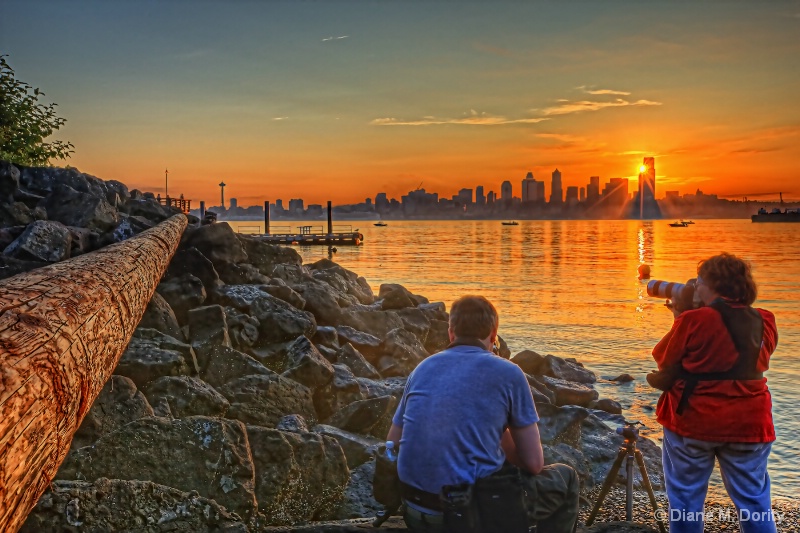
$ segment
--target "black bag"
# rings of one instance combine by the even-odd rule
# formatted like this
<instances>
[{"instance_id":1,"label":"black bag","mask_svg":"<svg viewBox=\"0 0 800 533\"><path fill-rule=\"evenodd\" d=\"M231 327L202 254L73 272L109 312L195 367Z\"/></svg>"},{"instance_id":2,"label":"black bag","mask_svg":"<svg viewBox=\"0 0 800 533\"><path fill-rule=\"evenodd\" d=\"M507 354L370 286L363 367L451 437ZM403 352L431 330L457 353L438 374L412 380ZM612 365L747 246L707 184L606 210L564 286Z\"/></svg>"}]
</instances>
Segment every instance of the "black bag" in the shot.
<instances>
[{"instance_id":1,"label":"black bag","mask_svg":"<svg viewBox=\"0 0 800 533\"><path fill-rule=\"evenodd\" d=\"M387 458L385 446L381 444L376 454L375 471L373 479L373 497L391 512L396 511L400 506L402 502L402 491L397 469L397 461Z\"/></svg>"},{"instance_id":2,"label":"black bag","mask_svg":"<svg viewBox=\"0 0 800 533\"><path fill-rule=\"evenodd\" d=\"M480 479L474 485L462 484L442 487L441 499L444 515L444 533L527 533L529 529L529 522L522 476L518 468L507 464L501 470L490 476Z\"/></svg>"}]
</instances>

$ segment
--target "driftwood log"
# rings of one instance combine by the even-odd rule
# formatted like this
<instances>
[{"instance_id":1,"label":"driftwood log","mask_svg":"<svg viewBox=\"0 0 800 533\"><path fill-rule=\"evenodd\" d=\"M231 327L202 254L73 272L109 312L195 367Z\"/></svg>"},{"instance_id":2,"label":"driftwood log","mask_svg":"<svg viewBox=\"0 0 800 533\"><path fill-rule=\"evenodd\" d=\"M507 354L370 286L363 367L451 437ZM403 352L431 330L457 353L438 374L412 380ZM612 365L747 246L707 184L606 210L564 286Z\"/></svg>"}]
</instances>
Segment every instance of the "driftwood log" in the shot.
<instances>
[{"instance_id":1,"label":"driftwood log","mask_svg":"<svg viewBox=\"0 0 800 533\"><path fill-rule=\"evenodd\" d=\"M0 281L0 531L17 531L50 482L68 452L73 435L119 361L178 245L187 223L186 216L176 215L155 227L132 238L97 251Z\"/></svg>"}]
</instances>

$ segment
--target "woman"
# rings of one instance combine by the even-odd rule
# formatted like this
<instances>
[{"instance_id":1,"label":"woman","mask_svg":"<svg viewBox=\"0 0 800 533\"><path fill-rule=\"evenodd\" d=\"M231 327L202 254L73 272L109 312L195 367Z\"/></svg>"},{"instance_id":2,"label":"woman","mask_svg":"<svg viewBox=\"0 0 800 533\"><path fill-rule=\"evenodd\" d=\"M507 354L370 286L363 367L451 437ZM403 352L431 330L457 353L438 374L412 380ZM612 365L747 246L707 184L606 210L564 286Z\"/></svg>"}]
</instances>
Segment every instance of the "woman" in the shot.
<instances>
[{"instance_id":1,"label":"woman","mask_svg":"<svg viewBox=\"0 0 800 533\"><path fill-rule=\"evenodd\" d=\"M724 253L700 262L695 286L696 296L705 305L697 309L683 310L668 304L676 318L672 328L652 351L660 371L669 373L677 368L677 379L659 398L656 418L664 426L663 457L666 490L670 504L670 533L702 533L704 504L709 478L717 457L726 490L736 506L742 530L746 533L776 533L776 527L771 511L770 482L767 470L767 461L775 435L771 410L771 396L762 373L769 368L769 359L777 344L777 332L774 315L768 311L751 307L758 293L749 263L731 254Z\"/></svg>"}]
</instances>

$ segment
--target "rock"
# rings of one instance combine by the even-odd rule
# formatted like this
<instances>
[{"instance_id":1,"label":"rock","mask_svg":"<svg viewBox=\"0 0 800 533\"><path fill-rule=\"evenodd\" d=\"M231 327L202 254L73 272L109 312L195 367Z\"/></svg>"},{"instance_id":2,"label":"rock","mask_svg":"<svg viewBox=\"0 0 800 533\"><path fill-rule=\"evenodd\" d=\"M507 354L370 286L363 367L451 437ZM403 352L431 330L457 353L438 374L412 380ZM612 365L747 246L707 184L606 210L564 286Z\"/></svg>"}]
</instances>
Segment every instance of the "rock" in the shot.
<instances>
[{"instance_id":1,"label":"rock","mask_svg":"<svg viewBox=\"0 0 800 533\"><path fill-rule=\"evenodd\" d=\"M305 283L292 285L292 287L305 301L304 309L312 313L319 324L323 325L336 326L341 324L343 314L339 302L339 296L333 288L324 283L315 281Z\"/></svg>"},{"instance_id":2,"label":"rock","mask_svg":"<svg viewBox=\"0 0 800 533\"><path fill-rule=\"evenodd\" d=\"M446 311L446 305L442 302L435 302L433 303L427 303L418 305L418 307L426 316L430 321L436 320L445 322L449 322L449 315Z\"/></svg>"},{"instance_id":3,"label":"rock","mask_svg":"<svg viewBox=\"0 0 800 533\"><path fill-rule=\"evenodd\" d=\"M382 441L382 440L372 437L366 437L352 433L330 425L320 424L311 429L312 431L335 438L343 450L347 460L348 467L351 471L360 465L370 460L373 456L373 452Z\"/></svg>"},{"instance_id":4,"label":"rock","mask_svg":"<svg viewBox=\"0 0 800 533\"><path fill-rule=\"evenodd\" d=\"M294 381L278 375L249 375L230 381L217 389L231 404L227 416L251 424L267 427L274 427L282 417L288 414L298 414L309 420L315 420L316 416L314 410L311 391L306 387Z\"/></svg>"},{"instance_id":5,"label":"rock","mask_svg":"<svg viewBox=\"0 0 800 533\"><path fill-rule=\"evenodd\" d=\"M362 392L367 399L371 399L389 395L394 397L399 400L404 392L407 378L403 377L395 377L378 380L374 380L366 378L356 378L361 388Z\"/></svg>"},{"instance_id":6,"label":"rock","mask_svg":"<svg viewBox=\"0 0 800 533\"><path fill-rule=\"evenodd\" d=\"M372 304L375 300L374 294L366 281L355 273L344 268L328 259L322 259L308 266L314 279L320 280L328 284L341 293L355 297L356 301L363 304Z\"/></svg>"},{"instance_id":7,"label":"rock","mask_svg":"<svg viewBox=\"0 0 800 533\"><path fill-rule=\"evenodd\" d=\"M160 205L156 199L152 198L136 198L132 191L131 199L126 202L124 206L124 211L133 216L140 216L157 223L164 221L171 216L171 212L164 206Z\"/></svg>"},{"instance_id":8,"label":"rock","mask_svg":"<svg viewBox=\"0 0 800 533\"><path fill-rule=\"evenodd\" d=\"M395 311L353 311L349 310L343 314L343 324L348 325L375 336L379 338L386 338L390 331L403 328L403 322Z\"/></svg>"},{"instance_id":9,"label":"rock","mask_svg":"<svg viewBox=\"0 0 800 533\"><path fill-rule=\"evenodd\" d=\"M177 418L182 418L197 415L224 417L230 403L211 386L198 378L186 376L164 376L147 384L143 391L148 400L153 404L163 400L167 402L171 415Z\"/></svg>"},{"instance_id":10,"label":"rock","mask_svg":"<svg viewBox=\"0 0 800 533\"><path fill-rule=\"evenodd\" d=\"M32 223L36 218L32 209L22 202L14 202L7 205L2 205L2 209L0 209L0 226L26 226Z\"/></svg>"},{"instance_id":11,"label":"rock","mask_svg":"<svg viewBox=\"0 0 800 533\"><path fill-rule=\"evenodd\" d=\"M162 295L156 292L152 297L139 324L139 327L146 328L151 328L177 339L183 339L183 335L174 312Z\"/></svg>"},{"instance_id":12,"label":"rock","mask_svg":"<svg viewBox=\"0 0 800 533\"><path fill-rule=\"evenodd\" d=\"M325 357L325 359L332 363L332 364L337 362L337 350L331 348L324 345L315 345L320 353Z\"/></svg>"},{"instance_id":13,"label":"rock","mask_svg":"<svg viewBox=\"0 0 800 533\"><path fill-rule=\"evenodd\" d=\"M381 284L378 297L381 299L381 308L387 310L409 308L415 307L415 303L410 292L404 286L397 284Z\"/></svg>"},{"instance_id":14,"label":"rock","mask_svg":"<svg viewBox=\"0 0 800 533\"><path fill-rule=\"evenodd\" d=\"M187 344L157 330L150 328L138 327L134 332L134 336L142 341L148 341L158 347L163 349L179 351L194 369L197 365L195 352L191 345Z\"/></svg>"},{"instance_id":15,"label":"rock","mask_svg":"<svg viewBox=\"0 0 800 533\"><path fill-rule=\"evenodd\" d=\"M18 168L9 162L0 160L0 204L10 200L19 188L20 182L20 172Z\"/></svg>"},{"instance_id":16,"label":"rock","mask_svg":"<svg viewBox=\"0 0 800 533\"><path fill-rule=\"evenodd\" d=\"M556 400L556 396L554 392L548 388L545 384L534 376L526 374L527 380L531 388L534 399L537 404L539 403L536 398L537 394L545 397L547 401L543 403L555 404ZM535 389L536 393L533 392Z\"/></svg>"},{"instance_id":17,"label":"rock","mask_svg":"<svg viewBox=\"0 0 800 533\"><path fill-rule=\"evenodd\" d=\"M429 331L431 326L431 322L419 308L407 308L401 309L395 311L401 320L404 329L414 334L423 346L425 345Z\"/></svg>"},{"instance_id":18,"label":"rock","mask_svg":"<svg viewBox=\"0 0 800 533\"><path fill-rule=\"evenodd\" d=\"M550 355L544 357L544 362L540 370L541 374L568 381L586 384L591 384L596 382L596 377L594 373L582 367L579 363Z\"/></svg>"},{"instance_id":19,"label":"rock","mask_svg":"<svg viewBox=\"0 0 800 533\"><path fill-rule=\"evenodd\" d=\"M268 285L270 284L260 287L263 291L273 296L286 302L296 308L301 310L305 308L306 302L302 296L291 288L285 285Z\"/></svg>"},{"instance_id":20,"label":"rock","mask_svg":"<svg viewBox=\"0 0 800 533\"><path fill-rule=\"evenodd\" d=\"M581 384L567 381L542 375L541 379L548 388L556 394L556 406L575 405L585 407L589 406L591 402L599 398L599 394L593 389Z\"/></svg>"},{"instance_id":21,"label":"rock","mask_svg":"<svg viewBox=\"0 0 800 533\"><path fill-rule=\"evenodd\" d=\"M20 174L20 184L29 190L49 196L58 196L59 187L68 186L74 190L99 198L105 198L109 188L103 180L80 172L76 168L40 167L25 167L19 166Z\"/></svg>"},{"instance_id":22,"label":"rock","mask_svg":"<svg viewBox=\"0 0 800 533\"><path fill-rule=\"evenodd\" d=\"M101 436L112 432L130 422L145 417L150 417L154 415L153 410L147 399L137 388L132 380L124 376L112 375L103 388L74 435L71 446L75 449L89 445L95 441Z\"/></svg>"},{"instance_id":23,"label":"rock","mask_svg":"<svg viewBox=\"0 0 800 533\"><path fill-rule=\"evenodd\" d=\"M0 279L4 279L18 274L23 272L27 272L34 269L44 267L49 263L45 263L36 261L27 261L19 260L0 254Z\"/></svg>"},{"instance_id":24,"label":"rock","mask_svg":"<svg viewBox=\"0 0 800 533\"><path fill-rule=\"evenodd\" d=\"M319 352L307 337L301 336L291 343L287 350L287 360L286 369L283 375L300 383L314 390L326 385L333 379L334 371L332 366Z\"/></svg>"},{"instance_id":25,"label":"rock","mask_svg":"<svg viewBox=\"0 0 800 533\"><path fill-rule=\"evenodd\" d=\"M198 362L201 369L205 369L208 361L205 355L211 347L222 346L230 348L231 344L228 331L225 311L220 305L211 305L190 310L187 315L189 330L189 340L198 353Z\"/></svg>"},{"instance_id":26,"label":"rock","mask_svg":"<svg viewBox=\"0 0 800 533\"><path fill-rule=\"evenodd\" d=\"M185 274L178 277L173 277L161 282L157 288L157 293L160 294L173 310L176 319L179 324L184 325L188 323L188 312L192 309L202 306L208 296L202 281L198 278L190 274Z\"/></svg>"},{"instance_id":27,"label":"rock","mask_svg":"<svg viewBox=\"0 0 800 533\"><path fill-rule=\"evenodd\" d=\"M198 495L195 491L187 492L146 481L99 478L92 483L81 481L54 481L28 516L20 531L24 533L38 533L46 531L154 531L247 533L248 529L238 516L233 514L213 500Z\"/></svg>"},{"instance_id":28,"label":"rock","mask_svg":"<svg viewBox=\"0 0 800 533\"><path fill-rule=\"evenodd\" d=\"M377 355L382 342L378 337L355 329L349 326L336 326L336 332L341 342L348 342L361 353L373 355Z\"/></svg>"},{"instance_id":29,"label":"rock","mask_svg":"<svg viewBox=\"0 0 800 533\"><path fill-rule=\"evenodd\" d=\"M184 248L194 247L202 254L211 261L215 268L230 263L241 263L246 262L248 258L237 235L228 223L220 222L199 227L193 231L185 234L182 244Z\"/></svg>"},{"instance_id":30,"label":"rock","mask_svg":"<svg viewBox=\"0 0 800 533\"><path fill-rule=\"evenodd\" d=\"M627 383L633 381L634 381L635 378L629 374L625 373L623 373L616 377L611 379L611 381L615 381L621 383Z\"/></svg>"},{"instance_id":31,"label":"rock","mask_svg":"<svg viewBox=\"0 0 800 533\"><path fill-rule=\"evenodd\" d=\"M450 343L448 329L449 331L449 323L445 321L430 319L430 325L424 346L427 352L431 354L436 353L446 348Z\"/></svg>"},{"instance_id":32,"label":"rock","mask_svg":"<svg viewBox=\"0 0 800 533\"><path fill-rule=\"evenodd\" d=\"M289 432L308 432L309 430L305 419L299 415L291 414L293 415L286 415L279 420L276 426L277 430Z\"/></svg>"},{"instance_id":33,"label":"rock","mask_svg":"<svg viewBox=\"0 0 800 533\"><path fill-rule=\"evenodd\" d=\"M252 284L254 285L265 284L269 282L269 278L260 273L254 266L246 263L240 263L236 264L231 262L217 261L214 265L219 274L221 280L226 283L231 284Z\"/></svg>"},{"instance_id":34,"label":"rock","mask_svg":"<svg viewBox=\"0 0 800 533\"><path fill-rule=\"evenodd\" d=\"M311 339L313 343L319 347L320 345L329 347L335 349L339 349L338 335L335 327L329 326L318 326L314 335Z\"/></svg>"},{"instance_id":35,"label":"rock","mask_svg":"<svg viewBox=\"0 0 800 533\"><path fill-rule=\"evenodd\" d=\"M259 287L250 285L226 285L213 290L209 297L213 302L224 306L229 306L246 313L250 313L250 305L257 299L264 296L270 296Z\"/></svg>"},{"instance_id":36,"label":"rock","mask_svg":"<svg viewBox=\"0 0 800 533\"><path fill-rule=\"evenodd\" d=\"M560 463L569 465L575 470L578 476L580 484L583 489L587 489L594 486L594 482L591 478L587 463L585 458L581 451L570 445L563 442L553 444L543 444L543 448L545 464L549 464Z\"/></svg>"},{"instance_id":37,"label":"rock","mask_svg":"<svg viewBox=\"0 0 800 533\"><path fill-rule=\"evenodd\" d=\"M591 415L586 409L574 406L560 407L553 405L536 406L540 417L539 426L542 443L549 444L565 443L576 448L581 437L582 421Z\"/></svg>"},{"instance_id":38,"label":"rock","mask_svg":"<svg viewBox=\"0 0 800 533\"><path fill-rule=\"evenodd\" d=\"M657 533L658 530L648 525L639 523L631 522L610 521L608 522L597 523L581 531L581 533Z\"/></svg>"},{"instance_id":39,"label":"rock","mask_svg":"<svg viewBox=\"0 0 800 533\"><path fill-rule=\"evenodd\" d=\"M236 234L243 246L248 258L248 262L258 269L260 273L266 276L271 276L275 266L279 264L286 264L299 266L302 264L302 260L298 252L290 247L273 245L265 243L253 237L240 234Z\"/></svg>"},{"instance_id":40,"label":"rock","mask_svg":"<svg viewBox=\"0 0 800 533\"><path fill-rule=\"evenodd\" d=\"M353 347L349 342L344 344L336 353L336 361L349 367L355 376L373 379L380 379L380 375L371 363L369 363L360 352Z\"/></svg>"},{"instance_id":41,"label":"rock","mask_svg":"<svg viewBox=\"0 0 800 533\"><path fill-rule=\"evenodd\" d=\"M326 423L350 432L380 436L385 436L391 423L391 418L394 414L398 401L394 396L384 396L376 398L357 401L350 404L333 415ZM385 424L388 419L389 424Z\"/></svg>"},{"instance_id":42,"label":"rock","mask_svg":"<svg viewBox=\"0 0 800 533\"><path fill-rule=\"evenodd\" d=\"M353 402L364 399L360 386L358 382L350 369L346 366L338 364L332 365L334 372L333 378L330 382L314 391L313 399L316 412L320 419L326 419L345 406Z\"/></svg>"},{"instance_id":43,"label":"rock","mask_svg":"<svg viewBox=\"0 0 800 533\"><path fill-rule=\"evenodd\" d=\"M356 518L367 516L376 516L379 511L383 511L384 507L373 498L372 491L372 482L375 472L375 460L373 459L363 464L352 470L350 480L345 490L344 499L338 511L337 518L341 519Z\"/></svg>"},{"instance_id":44,"label":"rock","mask_svg":"<svg viewBox=\"0 0 800 533\"><path fill-rule=\"evenodd\" d=\"M511 356L511 352L506 342L502 337L503 336L497 335L497 342L499 349L497 355L503 358L508 360Z\"/></svg>"},{"instance_id":45,"label":"rock","mask_svg":"<svg viewBox=\"0 0 800 533\"><path fill-rule=\"evenodd\" d=\"M622 409L621 404L611 399L604 398L590 403L589 408L595 409L603 411L612 414L622 414Z\"/></svg>"},{"instance_id":46,"label":"rock","mask_svg":"<svg viewBox=\"0 0 800 533\"><path fill-rule=\"evenodd\" d=\"M306 267L298 264L278 264L274 266L271 276L273 278L271 282L273 285L276 279L280 279L289 285L294 287L295 284L303 284L314 281Z\"/></svg>"},{"instance_id":47,"label":"rock","mask_svg":"<svg viewBox=\"0 0 800 533\"><path fill-rule=\"evenodd\" d=\"M221 284L218 273L209 259L202 254L197 248L191 247L180 249L175 255L171 261L167 271L167 277L179 277L188 274L200 279L207 292L219 287Z\"/></svg>"},{"instance_id":48,"label":"rock","mask_svg":"<svg viewBox=\"0 0 800 533\"><path fill-rule=\"evenodd\" d=\"M92 251L99 246L100 234L84 228L72 227L68 227L71 237L71 249L70 256L73 257L81 255Z\"/></svg>"},{"instance_id":49,"label":"rock","mask_svg":"<svg viewBox=\"0 0 800 533\"><path fill-rule=\"evenodd\" d=\"M226 346L212 346L204 350L203 356L206 366L201 372L201 376L206 382L215 387L219 387L242 376L257 375L273 376L275 373L250 356L246 354Z\"/></svg>"},{"instance_id":50,"label":"rock","mask_svg":"<svg viewBox=\"0 0 800 533\"><path fill-rule=\"evenodd\" d=\"M238 349L247 349L255 345L258 339L260 322L255 317L242 313L235 308L230 307L225 307L226 319L228 326L229 335L232 345Z\"/></svg>"},{"instance_id":51,"label":"rock","mask_svg":"<svg viewBox=\"0 0 800 533\"><path fill-rule=\"evenodd\" d=\"M163 376L171 376L197 374L198 370L196 360L175 349L161 348L156 341L144 339L134 336L123 354L114 373L128 377L140 388L144 387L147 383Z\"/></svg>"},{"instance_id":52,"label":"rock","mask_svg":"<svg viewBox=\"0 0 800 533\"><path fill-rule=\"evenodd\" d=\"M303 336L312 337L316 329L316 323L313 315L297 309L285 302L268 294L264 294L253 300L250 306L250 314L260 321L259 334L259 344L288 341Z\"/></svg>"},{"instance_id":53,"label":"rock","mask_svg":"<svg viewBox=\"0 0 800 533\"><path fill-rule=\"evenodd\" d=\"M3 250L4 254L18 259L47 262L56 262L70 257L72 236L68 228L58 222L38 220L27 226L23 233Z\"/></svg>"},{"instance_id":54,"label":"rock","mask_svg":"<svg viewBox=\"0 0 800 533\"><path fill-rule=\"evenodd\" d=\"M56 185L51 194L46 197L43 207L47 210L48 219L57 221L67 226L74 226L87 228L102 233L114 229L120 222L119 212L102 197L78 191L67 185Z\"/></svg>"},{"instance_id":55,"label":"rock","mask_svg":"<svg viewBox=\"0 0 800 533\"><path fill-rule=\"evenodd\" d=\"M260 508L271 525L292 524L302 521L332 519L342 498L349 476L346 460L343 452L336 439L315 433L282 432L278 430L248 425L247 429L256 471L256 494Z\"/></svg>"},{"instance_id":56,"label":"rock","mask_svg":"<svg viewBox=\"0 0 800 533\"><path fill-rule=\"evenodd\" d=\"M58 479L71 479L82 478L90 481L109 476L129 480L144 479L186 491L195 490L207 498L211 498L248 520L256 510L254 469L244 425L238 421L198 416L181 419L143 418L132 422L109 434L102 436L93 446L81 448L69 454L58 473Z\"/></svg>"},{"instance_id":57,"label":"rock","mask_svg":"<svg viewBox=\"0 0 800 533\"><path fill-rule=\"evenodd\" d=\"M407 376L428 354L417 338L411 333L401 328L391 330L387 335L383 351L384 355L377 360L377 369L383 377L400 376Z\"/></svg>"}]
</instances>

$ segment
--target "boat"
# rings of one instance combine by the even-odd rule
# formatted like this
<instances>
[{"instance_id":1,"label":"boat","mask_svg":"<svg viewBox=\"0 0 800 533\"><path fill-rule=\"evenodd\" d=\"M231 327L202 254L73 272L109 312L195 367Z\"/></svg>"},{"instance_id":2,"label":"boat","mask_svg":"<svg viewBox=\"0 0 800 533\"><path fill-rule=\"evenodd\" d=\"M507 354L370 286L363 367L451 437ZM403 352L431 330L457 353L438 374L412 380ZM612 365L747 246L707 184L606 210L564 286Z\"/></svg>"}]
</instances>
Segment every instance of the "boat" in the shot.
<instances>
[{"instance_id":1,"label":"boat","mask_svg":"<svg viewBox=\"0 0 800 533\"><path fill-rule=\"evenodd\" d=\"M688 223L683 221L677 222L678 221L669 224L670 227L687 227L688 225Z\"/></svg>"},{"instance_id":2,"label":"boat","mask_svg":"<svg viewBox=\"0 0 800 533\"><path fill-rule=\"evenodd\" d=\"M374 223L374 226L381 227L389 226L388 225L388 224L382 221Z\"/></svg>"},{"instance_id":3,"label":"boat","mask_svg":"<svg viewBox=\"0 0 800 533\"><path fill-rule=\"evenodd\" d=\"M515 226L519 225L518 222L514 221L504 221L503 220L502 225L511 226Z\"/></svg>"},{"instance_id":4,"label":"boat","mask_svg":"<svg viewBox=\"0 0 800 533\"><path fill-rule=\"evenodd\" d=\"M694 224L695 224L694 222L690 220L688 221L681 220L681 223L683 223L687 225Z\"/></svg>"},{"instance_id":5,"label":"boat","mask_svg":"<svg viewBox=\"0 0 800 533\"><path fill-rule=\"evenodd\" d=\"M751 222L800 222L800 208L790 209L785 209L782 211L776 207L769 212L762 208L758 213L751 216Z\"/></svg>"}]
</instances>

